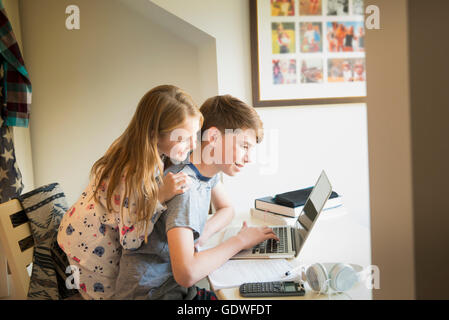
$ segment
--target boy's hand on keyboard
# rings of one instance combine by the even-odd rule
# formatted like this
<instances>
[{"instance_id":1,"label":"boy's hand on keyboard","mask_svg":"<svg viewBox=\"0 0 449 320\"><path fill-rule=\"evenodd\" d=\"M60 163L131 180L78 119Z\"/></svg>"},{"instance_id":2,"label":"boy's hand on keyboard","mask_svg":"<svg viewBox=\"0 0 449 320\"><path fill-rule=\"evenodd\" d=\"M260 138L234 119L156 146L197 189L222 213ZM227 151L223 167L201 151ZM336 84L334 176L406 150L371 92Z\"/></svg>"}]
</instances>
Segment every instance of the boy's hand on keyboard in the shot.
<instances>
[{"instance_id":1,"label":"boy's hand on keyboard","mask_svg":"<svg viewBox=\"0 0 449 320\"><path fill-rule=\"evenodd\" d=\"M273 231L272 229L266 226L264 227L248 227L246 223L247 222L243 222L242 228L236 236L241 242L243 247L242 249L248 249L268 239L274 239L279 242L279 239Z\"/></svg>"}]
</instances>

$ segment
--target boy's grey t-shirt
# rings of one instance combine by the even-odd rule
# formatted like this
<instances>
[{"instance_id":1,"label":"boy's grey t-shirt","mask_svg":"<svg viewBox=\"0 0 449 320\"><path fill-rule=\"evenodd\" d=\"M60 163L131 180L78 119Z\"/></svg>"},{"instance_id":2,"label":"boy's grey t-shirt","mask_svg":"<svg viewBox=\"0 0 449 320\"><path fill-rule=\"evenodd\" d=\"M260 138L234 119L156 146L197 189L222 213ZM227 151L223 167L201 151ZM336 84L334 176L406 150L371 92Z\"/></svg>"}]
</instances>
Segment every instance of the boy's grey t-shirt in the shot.
<instances>
[{"instance_id":1,"label":"boy's grey t-shirt","mask_svg":"<svg viewBox=\"0 0 449 320\"><path fill-rule=\"evenodd\" d=\"M184 193L176 196L167 203L167 210L161 214L148 238L148 242L136 250L123 250L120 262L120 268L115 289L115 299L193 299L197 293L195 287L185 288L180 286L174 279L170 261L167 237L167 231L175 227L186 227L192 230L196 242L202 232L207 219L210 204L211 190L219 181L218 174L211 178L203 177L193 164L181 164L172 166L165 171L165 173L171 172L176 173L182 171L190 177L191 183L188 190Z\"/></svg>"}]
</instances>

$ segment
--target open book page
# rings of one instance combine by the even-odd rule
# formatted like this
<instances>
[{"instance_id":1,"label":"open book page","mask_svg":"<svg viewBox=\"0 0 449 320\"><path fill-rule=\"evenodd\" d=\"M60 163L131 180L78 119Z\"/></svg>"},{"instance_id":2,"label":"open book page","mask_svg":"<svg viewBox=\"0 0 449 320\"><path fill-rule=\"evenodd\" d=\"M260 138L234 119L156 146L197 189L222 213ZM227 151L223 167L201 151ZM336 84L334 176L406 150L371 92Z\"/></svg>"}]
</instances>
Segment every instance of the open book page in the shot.
<instances>
[{"instance_id":1,"label":"open book page","mask_svg":"<svg viewBox=\"0 0 449 320\"><path fill-rule=\"evenodd\" d=\"M209 275L209 279L214 290L225 288L241 286L241 284L251 282L260 282L279 281L284 280L286 272L292 270L292 265L285 259L259 259L255 260L230 260L224 264L219 268Z\"/></svg>"}]
</instances>

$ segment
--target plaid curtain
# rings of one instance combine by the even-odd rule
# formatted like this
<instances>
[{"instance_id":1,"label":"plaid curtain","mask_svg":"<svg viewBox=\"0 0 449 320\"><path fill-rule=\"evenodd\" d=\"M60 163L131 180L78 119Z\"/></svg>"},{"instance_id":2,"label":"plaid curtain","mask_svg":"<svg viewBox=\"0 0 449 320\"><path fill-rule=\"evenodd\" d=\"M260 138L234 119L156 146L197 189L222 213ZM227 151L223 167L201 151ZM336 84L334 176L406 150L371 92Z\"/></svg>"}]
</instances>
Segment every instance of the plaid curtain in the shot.
<instances>
[{"instance_id":1,"label":"plaid curtain","mask_svg":"<svg viewBox=\"0 0 449 320\"><path fill-rule=\"evenodd\" d=\"M29 76L11 25L8 19L2 0L0 0L0 62L2 74L2 80L0 85L2 86L1 115L7 126L11 126L28 127L31 101L31 94L32 90Z\"/></svg>"}]
</instances>

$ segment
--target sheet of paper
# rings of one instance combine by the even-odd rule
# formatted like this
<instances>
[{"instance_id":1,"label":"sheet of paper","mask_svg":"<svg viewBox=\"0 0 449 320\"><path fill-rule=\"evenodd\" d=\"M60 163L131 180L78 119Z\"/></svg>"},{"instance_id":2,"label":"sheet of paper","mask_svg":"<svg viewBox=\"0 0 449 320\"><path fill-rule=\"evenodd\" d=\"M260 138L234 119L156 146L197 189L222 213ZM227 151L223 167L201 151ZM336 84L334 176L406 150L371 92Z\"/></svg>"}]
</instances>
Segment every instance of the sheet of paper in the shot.
<instances>
[{"instance_id":1,"label":"sheet of paper","mask_svg":"<svg viewBox=\"0 0 449 320\"><path fill-rule=\"evenodd\" d=\"M284 280L286 272L292 269L292 265L285 259L258 259L256 260L230 260L209 275L209 279L212 285L215 290L226 288L239 286L243 283L252 282L260 282L279 281Z\"/></svg>"}]
</instances>

